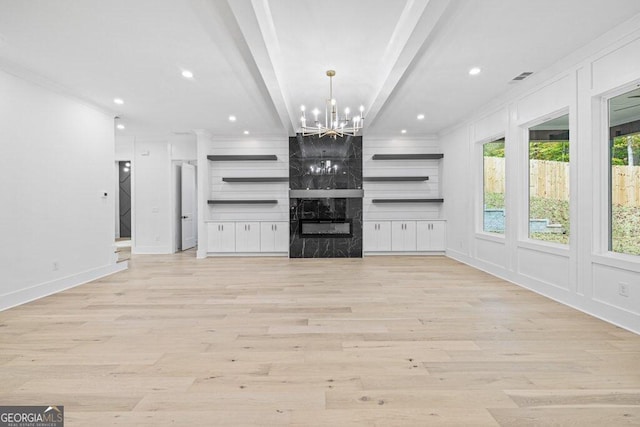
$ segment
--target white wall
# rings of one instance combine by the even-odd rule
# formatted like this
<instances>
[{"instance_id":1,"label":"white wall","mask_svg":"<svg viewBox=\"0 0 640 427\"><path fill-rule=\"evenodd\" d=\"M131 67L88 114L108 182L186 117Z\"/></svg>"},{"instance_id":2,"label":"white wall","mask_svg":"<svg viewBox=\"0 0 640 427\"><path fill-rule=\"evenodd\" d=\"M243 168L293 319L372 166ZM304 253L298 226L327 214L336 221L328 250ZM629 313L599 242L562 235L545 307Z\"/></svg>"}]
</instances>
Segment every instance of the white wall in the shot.
<instances>
[{"instance_id":1,"label":"white wall","mask_svg":"<svg viewBox=\"0 0 640 427\"><path fill-rule=\"evenodd\" d=\"M173 170L172 161L177 160L194 162L196 155L196 144L195 135L170 135L154 137L118 137L116 145L119 160L132 160L132 254L166 254L174 252L175 242L175 206L177 202L174 192L176 175Z\"/></svg>"},{"instance_id":2,"label":"white wall","mask_svg":"<svg viewBox=\"0 0 640 427\"><path fill-rule=\"evenodd\" d=\"M636 87L640 82L640 28L637 23L627 23L592 43L577 54L548 70L537 73L525 84L476 114L466 123L441 135L444 157L444 191L448 224L447 255L487 271L591 314L640 333L640 258L607 252L608 152L606 96ZM527 128L533 124L567 111L570 117L571 197L570 205L571 225L569 246L554 245L528 239ZM482 232L482 158L481 143L506 135L506 202L507 230L503 237ZM630 296L626 297L618 294L618 282L628 283Z\"/></svg>"},{"instance_id":3,"label":"white wall","mask_svg":"<svg viewBox=\"0 0 640 427\"><path fill-rule=\"evenodd\" d=\"M0 192L3 208L0 212L0 309L11 307L94 279L125 268L127 263L115 265L114 242L114 149L113 118L75 100L50 91L0 71L0 140L4 149L0 160Z\"/></svg>"}]
</instances>

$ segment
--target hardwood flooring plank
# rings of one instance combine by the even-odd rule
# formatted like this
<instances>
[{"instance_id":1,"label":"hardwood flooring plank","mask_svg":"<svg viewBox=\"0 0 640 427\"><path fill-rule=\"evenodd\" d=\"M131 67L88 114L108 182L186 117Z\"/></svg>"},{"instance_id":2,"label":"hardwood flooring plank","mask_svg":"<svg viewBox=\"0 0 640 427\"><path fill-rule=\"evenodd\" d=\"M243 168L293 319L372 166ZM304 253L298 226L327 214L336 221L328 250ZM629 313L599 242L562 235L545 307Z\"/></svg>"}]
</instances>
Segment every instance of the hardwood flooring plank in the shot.
<instances>
[{"instance_id":1,"label":"hardwood flooring plank","mask_svg":"<svg viewBox=\"0 0 640 427\"><path fill-rule=\"evenodd\" d=\"M177 255L131 256L130 269L0 313L0 400L3 404L38 405L53 403L64 405L68 426L164 426L187 425L238 426L495 426L560 425L599 426L640 424L640 337L445 257L395 256L358 259L212 258L197 260L191 250Z\"/></svg>"}]
</instances>

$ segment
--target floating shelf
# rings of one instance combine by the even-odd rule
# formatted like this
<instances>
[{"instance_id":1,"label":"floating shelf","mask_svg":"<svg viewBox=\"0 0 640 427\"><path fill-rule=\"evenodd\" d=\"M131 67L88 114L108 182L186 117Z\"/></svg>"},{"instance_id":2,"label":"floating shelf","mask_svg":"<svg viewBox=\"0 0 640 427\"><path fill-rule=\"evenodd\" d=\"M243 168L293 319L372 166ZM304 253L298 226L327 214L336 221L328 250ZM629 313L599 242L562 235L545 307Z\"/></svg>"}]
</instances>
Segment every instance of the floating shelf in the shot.
<instances>
[{"instance_id":1,"label":"floating shelf","mask_svg":"<svg viewBox=\"0 0 640 427\"><path fill-rule=\"evenodd\" d=\"M213 200L208 200L208 204L212 205L219 204L276 204L279 202L276 200L266 200L262 199L256 200L228 200L217 199Z\"/></svg>"},{"instance_id":2,"label":"floating shelf","mask_svg":"<svg viewBox=\"0 0 640 427\"><path fill-rule=\"evenodd\" d=\"M270 161L277 160L277 155L208 155L206 159L213 161Z\"/></svg>"},{"instance_id":3,"label":"floating shelf","mask_svg":"<svg viewBox=\"0 0 640 427\"><path fill-rule=\"evenodd\" d=\"M224 182L288 182L290 178L286 177L223 177L222 180Z\"/></svg>"},{"instance_id":4,"label":"floating shelf","mask_svg":"<svg viewBox=\"0 0 640 427\"><path fill-rule=\"evenodd\" d=\"M372 157L373 160L410 160L433 159L441 159L445 156L439 152L435 154L374 154Z\"/></svg>"},{"instance_id":5,"label":"floating shelf","mask_svg":"<svg viewBox=\"0 0 640 427\"><path fill-rule=\"evenodd\" d=\"M363 181L425 181L429 180L429 176L397 176L393 177L363 177Z\"/></svg>"},{"instance_id":6,"label":"floating shelf","mask_svg":"<svg viewBox=\"0 0 640 427\"><path fill-rule=\"evenodd\" d=\"M380 204L391 203L443 203L445 199L439 198L437 199L372 199L372 203Z\"/></svg>"}]
</instances>

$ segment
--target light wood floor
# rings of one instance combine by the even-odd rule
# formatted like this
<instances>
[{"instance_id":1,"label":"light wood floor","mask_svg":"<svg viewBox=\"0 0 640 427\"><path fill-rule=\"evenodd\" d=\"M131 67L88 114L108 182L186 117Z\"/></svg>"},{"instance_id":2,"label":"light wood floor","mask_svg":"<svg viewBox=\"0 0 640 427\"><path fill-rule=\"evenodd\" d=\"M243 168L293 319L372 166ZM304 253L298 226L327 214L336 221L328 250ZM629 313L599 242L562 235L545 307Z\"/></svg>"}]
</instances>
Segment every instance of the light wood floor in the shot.
<instances>
[{"instance_id":1,"label":"light wood floor","mask_svg":"<svg viewBox=\"0 0 640 427\"><path fill-rule=\"evenodd\" d=\"M172 256L133 256L128 271L0 313L0 404L64 404L67 426L210 426L214 425L377 426L517 426L540 425L612 426L640 424L640 337L444 257L372 257L360 259L223 258L196 260L193 252Z\"/></svg>"}]
</instances>

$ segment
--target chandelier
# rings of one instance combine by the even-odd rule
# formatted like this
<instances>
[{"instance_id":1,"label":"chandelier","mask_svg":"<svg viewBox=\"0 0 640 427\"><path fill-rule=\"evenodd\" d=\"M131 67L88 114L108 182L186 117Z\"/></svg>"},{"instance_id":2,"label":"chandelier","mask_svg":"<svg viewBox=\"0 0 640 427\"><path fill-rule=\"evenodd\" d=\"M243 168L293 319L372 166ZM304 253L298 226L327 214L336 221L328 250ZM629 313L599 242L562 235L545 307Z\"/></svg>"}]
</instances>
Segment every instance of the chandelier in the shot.
<instances>
[{"instance_id":1,"label":"chandelier","mask_svg":"<svg viewBox=\"0 0 640 427\"><path fill-rule=\"evenodd\" d=\"M337 102L333 97L332 88L332 79L336 73L333 69L325 72L330 79L329 92L329 97L326 101L324 123L319 120L319 115L320 111L316 108L312 111L314 118L312 125L307 123L306 112L305 105L301 106L301 121L300 133L304 136L313 136L317 135L320 138L327 136L334 138L346 136L355 136L359 130L363 128L364 118L364 106L361 105L359 109L360 113L359 115L351 117L349 107L345 108L343 117L339 116Z\"/></svg>"}]
</instances>

